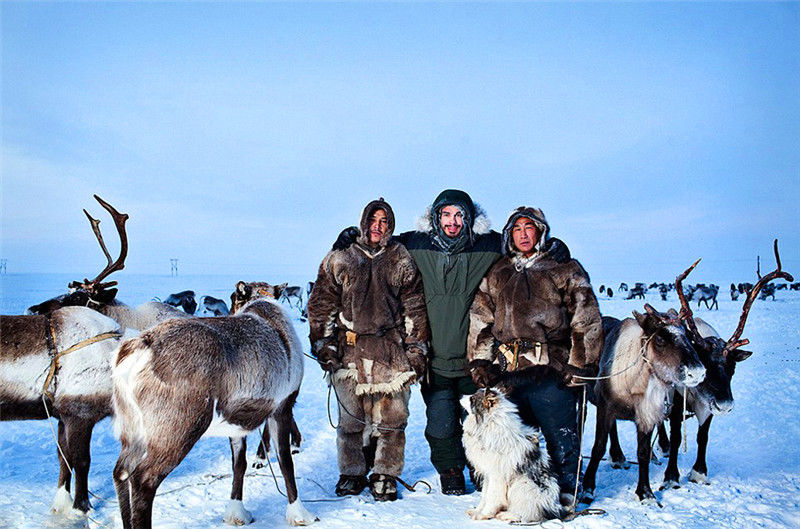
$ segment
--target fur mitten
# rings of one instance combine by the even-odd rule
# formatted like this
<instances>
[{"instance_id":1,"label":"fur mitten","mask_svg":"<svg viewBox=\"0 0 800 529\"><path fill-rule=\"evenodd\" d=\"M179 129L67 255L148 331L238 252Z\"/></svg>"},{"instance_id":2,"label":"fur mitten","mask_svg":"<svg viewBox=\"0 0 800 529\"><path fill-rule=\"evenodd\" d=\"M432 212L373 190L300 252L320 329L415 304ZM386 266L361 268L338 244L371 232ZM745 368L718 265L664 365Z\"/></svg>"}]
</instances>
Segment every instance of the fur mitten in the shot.
<instances>
[{"instance_id":1,"label":"fur mitten","mask_svg":"<svg viewBox=\"0 0 800 529\"><path fill-rule=\"evenodd\" d=\"M488 360L482 360L474 360L469 363L469 373L473 381L477 386L482 388L494 386L502 379L502 372L499 366Z\"/></svg>"}]
</instances>

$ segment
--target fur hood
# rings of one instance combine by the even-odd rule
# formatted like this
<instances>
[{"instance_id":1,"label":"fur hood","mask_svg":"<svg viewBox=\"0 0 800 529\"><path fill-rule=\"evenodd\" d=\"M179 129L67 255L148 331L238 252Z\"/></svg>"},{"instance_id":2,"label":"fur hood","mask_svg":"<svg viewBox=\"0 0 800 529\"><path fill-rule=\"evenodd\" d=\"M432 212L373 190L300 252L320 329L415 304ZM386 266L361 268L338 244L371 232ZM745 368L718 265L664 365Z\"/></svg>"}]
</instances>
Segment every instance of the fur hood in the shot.
<instances>
[{"instance_id":1,"label":"fur hood","mask_svg":"<svg viewBox=\"0 0 800 529\"><path fill-rule=\"evenodd\" d=\"M479 203L474 204L476 216L473 222L472 230L474 234L479 235L489 233L491 226L491 221L485 211ZM429 205L421 215L415 219L415 225L416 231L423 233L433 232L434 228L431 213L434 205Z\"/></svg>"},{"instance_id":2,"label":"fur hood","mask_svg":"<svg viewBox=\"0 0 800 529\"><path fill-rule=\"evenodd\" d=\"M359 226L361 234L356 241L363 246L369 247L369 231L370 217L376 210L381 209L385 211L387 218L387 231L382 237L378 244L378 248L385 248L392 236L395 226L395 219L393 211L390 205L382 198L371 201L363 210Z\"/></svg>"},{"instance_id":3,"label":"fur hood","mask_svg":"<svg viewBox=\"0 0 800 529\"><path fill-rule=\"evenodd\" d=\"M502 231L502 251L504 255L516 256L518 253L513 245L513 240L511 232L515 222L520 218L527 218L533 221L540 231L540 237L534 248L539 253L545 246L550 237L550 227L542 210L537 208L525 206L520 206L511 213Z\"/></svg>"}]
</instances>

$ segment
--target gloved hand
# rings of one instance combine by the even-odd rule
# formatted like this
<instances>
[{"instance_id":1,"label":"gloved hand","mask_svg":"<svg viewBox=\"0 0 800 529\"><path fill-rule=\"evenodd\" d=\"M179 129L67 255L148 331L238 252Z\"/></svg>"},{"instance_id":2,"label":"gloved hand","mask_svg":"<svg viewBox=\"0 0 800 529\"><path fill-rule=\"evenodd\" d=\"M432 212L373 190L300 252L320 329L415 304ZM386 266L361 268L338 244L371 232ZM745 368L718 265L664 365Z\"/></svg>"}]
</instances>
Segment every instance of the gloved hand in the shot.
<instances>
[{"instance_id":1,"label":"gloved hand","mask_svg":"<svg viewBox=\"0 0 800 529\"><path fill-rule=\"evenodd\" d=\"M332 338L318 340L312 344L312 354L317 360L323 370L332 373L342 367L341 358L338 351L335 340Z\"/></svg>"},{"instance_id":2,"label":"gloved hand","mask_svg":"<svg viewBox=\"0 0 800 529\"><path fill-rule=\"evenodd\" d=\"M474 360L469 363L469 372L473 381L477 386L482 388L496 386L502 377L502 372L499 366L488 360Z\"/></svg>"},{"instance_id":3,"label":"gloved hand","mask_svg":"<svg viewBox=\"0 0 800 529\"><path fill-rule=\"evenodd\" d=\"M570 250L564 242L557 238L550 238L547 242L544 249L552 259L559 263L565 263L571 260Z\"/></svg>"},{"instance_id":4,"label":"gloved hand","mask_svg":"<svg viewBox=\"0 0 800 529\"><path fill-rule=\"evenodd\" d=\"M406 351L409 362L416 375L418 381L420 381L424 378L428 365L428 360L425 354L417 348L413 347Z\"/></svg>"},{"instance_id":5,"label":"gloved hand","mask_svg":"<svg viewBox=\"0 0 800 529\"><path fill-rule=\"evenodd\" d=\"M339 235L337 239L332 246L332 250L342 250L346 249L354 243L360 235L360 231L356 226L351 226L344 229Z\"/></svg>"},{"instance_id":6,"label":"gloved hand","mask_svg":"<svg viewBox=\"0 0 800 529\"><path fill-rule=\"evenodd\" d=\"M598 369L595 365L591 365L581 368L568 364L567 364L564 369L565 370L563 380L565 385L571 387L575 387L594 382L593 380L587 380L579 377L597 377Z\"/></svg>"}]
</instances>

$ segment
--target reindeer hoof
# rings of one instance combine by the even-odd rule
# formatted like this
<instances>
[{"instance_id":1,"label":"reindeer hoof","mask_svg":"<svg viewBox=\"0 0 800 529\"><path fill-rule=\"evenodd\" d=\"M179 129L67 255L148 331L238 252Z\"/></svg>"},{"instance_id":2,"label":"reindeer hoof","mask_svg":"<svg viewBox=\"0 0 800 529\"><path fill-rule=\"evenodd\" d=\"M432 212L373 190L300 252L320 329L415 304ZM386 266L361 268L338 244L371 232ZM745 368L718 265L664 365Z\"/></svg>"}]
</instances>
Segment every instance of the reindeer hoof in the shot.
<instances>
[{"instance_id":1,"label":"reindeer hoof","mask_svg":"<svg viewBox=\"0 0 800 529\"><path fill-rule=\"evenodd\" d=\"M581 494L579 500L580 503L588 505L592 503L595 498L594 493L594 489L585 489Z\"/></svg>"},{"instance_id":2,"label":"reindeer hoof","mask_svg":"<svg viewBox=\"0 0 800 529\"><path fill-rule=\"evenodd\" d=\"M299 445L296 445L292 444L291 447L291 454L294 455L298 454L301 450Z\"/></svg>"},{"instance_id":3,"label":"reindeer hoof","mask_svg":"<svg viewBox=\"0 0 800 529\"><path fill-rule=\"evenodd\" d=\"M611 466L612 468L617 469L628 469L630 468L630 464L627 460L623 460L613 461L612 459Z\"/></svg>"},{"instance_id":4,"label":"reindeer hoof","mask_svg":"<svg viewBox=\"0 0 800 529\"><path fill-rule=\"evenodd\" d=\"M68 491L64 487L60 487L57 491L54 499L49 511L53 514L70 514L72 510L73 501Z\"/></svg>"},{"instance_id":5,"label":"reindeer hoof","mask_svg":"<svg viewBox=\"0 0 800 529\"><path fill-rule=\"evenodd\" d=\"M230 500L228 506L226 513L223 519L224 523L231 525L240 526L252 523L254 519L251 513L245 509L241 500Z\"/></svg>"},{"instance_id":6,"label":"reindeer hoof","mask_svg":"<svg viewBox=\"0 0 800 529\"><path fill-rule=\"evenodd\" d=\"M693 469L690 473L688 478L690 482L708 485L711 484L706 474L698 472Z\"/></svg>"},{"instance_id":7,"label":"reindeer hoof","mask_svg":"<svg viewBox=\"0 0 800 529\"><path fill-rule=\"evenodd\" d=\"M674 480L665 480L659 488L659 490L676 489L680 488L678 481Z\"/></svg>"},{"instance_id":8,"label":"reindeer hoof","mask_svg":"<svg viewBox=\"0 0 800 529\"><path fill-rule=\"evenodd\" d=\"M319 520L319 518L314 515L305 508L299 498L287 506L286 513L286 519L288 524L292 526L304 526L309 525Z\"/></svg>"}]
</instances>

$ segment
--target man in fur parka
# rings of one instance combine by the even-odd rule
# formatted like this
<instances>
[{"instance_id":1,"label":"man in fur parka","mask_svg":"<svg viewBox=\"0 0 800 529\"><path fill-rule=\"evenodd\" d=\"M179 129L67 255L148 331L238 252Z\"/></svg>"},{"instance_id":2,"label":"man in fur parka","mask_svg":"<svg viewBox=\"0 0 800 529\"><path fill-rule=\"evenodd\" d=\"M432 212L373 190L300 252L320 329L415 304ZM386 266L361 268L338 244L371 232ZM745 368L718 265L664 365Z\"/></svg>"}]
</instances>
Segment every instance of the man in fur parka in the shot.
<instances>
[{"instance_id":1,"label":"man in fur parka","mask_svg":"<svg viewBox=\"0 0 800 529\"><path fill-rule=\"evenodd\" d=\"M578 261L557 262L540 250L547 245L550 229L542 210L530 207L520 207L513 212L503 230L503 258L494 264L481 283L471 308L468 350L470 372L476 384L483 387L501 384L511 387L510 399L518 405L523 421L542 430L553 467L557 475L564 505L570 505L573 499L579 451L577 403L578 396L576 375L591 375L595 373L603 345L602 323L598 305L587 274Z\"/></svg>"},{"instance_id":2,"label":"man in fur parka","mask_svg":"<svg viewBox=\"0 0 800 529\"><path fill-rule=\"evenodd\" d=\"M339 496L360 493L367 484L366 474L372 466L369 487L375 499L380 501L397 500L396 479L402 472L404 463L405 429L408 417L409 386L424 374L427 363L429 330L420 274L407 250L391 238L395 223L392 209L382 198L369 203L363 211L360 224L361 234L349 248L329 252L322 262L308 305L312 353L328 373L339 403L339 426L337 430L338 465L341 475L335 491Z\"/></svg>"}]
</instances>

